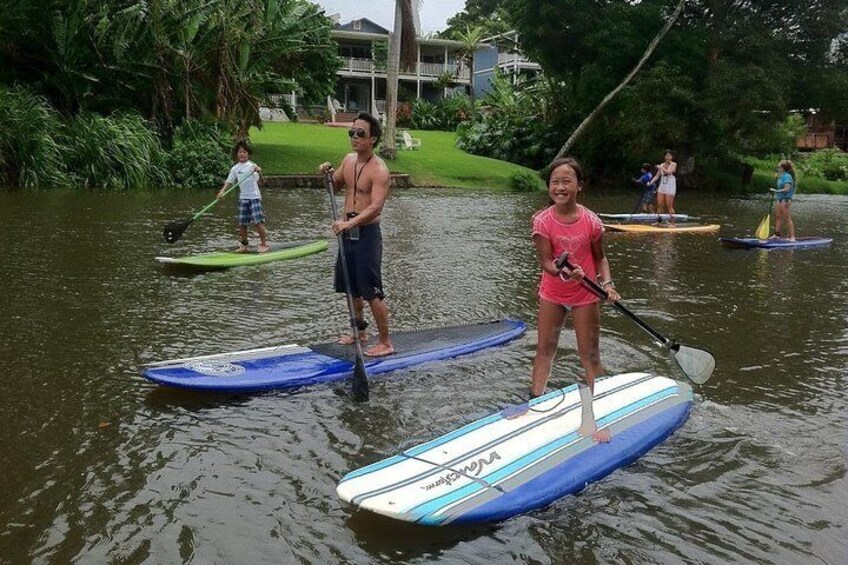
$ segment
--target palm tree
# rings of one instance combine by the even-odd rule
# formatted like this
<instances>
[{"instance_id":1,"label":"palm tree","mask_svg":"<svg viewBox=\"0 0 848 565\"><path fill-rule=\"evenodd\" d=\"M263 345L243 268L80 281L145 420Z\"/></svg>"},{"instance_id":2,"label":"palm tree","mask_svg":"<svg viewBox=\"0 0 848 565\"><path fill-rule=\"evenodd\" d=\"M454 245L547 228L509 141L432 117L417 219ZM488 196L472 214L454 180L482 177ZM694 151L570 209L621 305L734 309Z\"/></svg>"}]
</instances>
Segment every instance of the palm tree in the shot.
<instances>
[{"instance_id":1,"label":"palm tree","mask_svg":"<svg viewBox=\"0 0 848 565\"><path fill-rule=\"evenodd\" d=\"M468 65L471 73L471 81L470 98L473 106L475 96L473 80L474 78L474 67L475 53L479 48L486 32L485 28L481 26L476 26L472 28L466 24L465 32L457 31L455 34L455 39L463 43L461 55Z\"/></svg>"},{"instance_id":2,"label":"palm tree","mask_svg":"<svg viewBox=\"0 0 848 565\"><path fill-rule=\"evenodd\" d=\"M381 153L385 158L394 159L396 152L396 115L397 107L398 75L402 64L404 69L412 69L417 62L417 28L416 23L419 4L419 0L396 0L394 30L390 37L387 72L385 129Z\"/></svg>"}]
</instances>

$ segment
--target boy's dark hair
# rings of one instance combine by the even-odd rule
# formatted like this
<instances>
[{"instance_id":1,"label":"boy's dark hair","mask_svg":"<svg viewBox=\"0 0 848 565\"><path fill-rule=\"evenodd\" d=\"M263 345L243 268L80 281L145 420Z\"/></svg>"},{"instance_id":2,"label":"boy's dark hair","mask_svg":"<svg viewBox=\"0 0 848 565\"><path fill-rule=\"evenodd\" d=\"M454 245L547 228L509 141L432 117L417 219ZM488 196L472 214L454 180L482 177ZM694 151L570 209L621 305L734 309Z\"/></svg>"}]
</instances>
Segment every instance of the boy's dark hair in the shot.
<instances>
[{"instance_id":1,"label":"boy's dark hair","mask_svg":"<svg viewBox=\"0 0 848 565\"><path fill-rule=\"evenodd\" d=\"M370 124L370 135L376 139L374 146L375 147L379 144L382 135L382 131L379 120L371 114L367 112L359 112L355 119L366 121Z\"/></svg>"},{"instance_id":2,"label":"boy's dark hair","mask_svg":"<svg viewBox=\"0 0 848 565\"><path fill-rule=\"evenodd\" d=\"M652 171L651 170L653 166L649 163L643 163L641 169L644 172Z\"/></svg>"},{"instance_id":3,"label":"boy's dark hair","mask_svg":"<svg viewBox=\"0 0 848 565\"><path fill-rule=\"evenodd\" d=\"M546 185L549 185L552 174L554 170L561 166L566 165L572 168L579 183L583 183L584 179L584 174L582 166L576 159L569 157L564 157L555 160L551 163L550 163L546 169L542 171L541 175L544 180Z\"/></svg>"},{"instance_id":4,"label":"boy's dark hair","mask_svg":"<svg viewBox=\"0 0 848 565\"><path fill-rule=\"evenodd\" d=\"M252 155L252 148L248 142L244 140L240 140L233 146L232 153L234 159L235 159L239 150L239 149L243 149L247 152L249 156Z\"/></svg>"}]
</instances>

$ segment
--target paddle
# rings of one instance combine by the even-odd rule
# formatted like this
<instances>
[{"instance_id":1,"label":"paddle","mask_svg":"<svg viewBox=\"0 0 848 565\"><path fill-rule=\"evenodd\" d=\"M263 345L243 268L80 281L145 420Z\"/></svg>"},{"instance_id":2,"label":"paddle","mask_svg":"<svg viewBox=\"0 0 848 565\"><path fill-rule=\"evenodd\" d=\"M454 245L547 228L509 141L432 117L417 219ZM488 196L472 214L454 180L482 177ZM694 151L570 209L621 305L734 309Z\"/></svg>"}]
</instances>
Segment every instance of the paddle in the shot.
<instances>
[{"instance_id":1,"label":"paddle","mask_svg":"<svg viewBox=\"0 0 848 565\"><path fill-rule=\"evenodd\" d=\"M369 393L367 374L365 368L364 357L359 338L360 324L357 320L351 290L351 284L345 254L343 233L339 231L337 235L342 273L349 313L351 329L356 351L356 360L352 380L352 390L354 399L358 401L368 401ZM336 222L339 218L335 197L334 184L332 173L326 171L324 177L326 187L330 197L333 218Z\"/></svg>"},{"instance_id":2,"label":"paddle","mask_svg":"<svg viewBox=\"0 0 848 565\"><path fill-rule=\"evenodd\" d=\"M770 230L770 214L772 210L775 195L776 194L772 192L770 200L770 203L768 212L759 225L755 232L755 237L760 240L764 240L768 239Z\"/></svg>"},{"instance_id":3,"label":"paddle","mask_svg":"<svg viewBox=\"0 0 848 565\"><path fill-rule=\"evenodd\" d=\"M663 336L638 317L618 301L612 304L617 310L632 320L642 329L669 351L678 366L689 379L698 384L704 384L711 376L715 367L715 358L708 351L680 344ZM596 282L584 277L581 281L584 285L600 297L606 299L608 295ZM575 267L568 261L568 252L564 252L556 261L556 268L561 269L565 267L571 270Z\"/></svg>"},{"instance_id":4,"label":"paddle","mask_svg":"<svg viewBox=\"0 0 848 565\"><path fill-rule=\"evenodd\" d=\"M165 241L172 244L179 240L191 223L201 216L215 205L221 199L217 198L204 207L190 218L185 220L172 222L166 225L163 231ZM228 188L221 196L222 198L237 187L241 185L246 179L252 177L252 172L246 175L237 183Z\"/></svg>"}]
</instances>

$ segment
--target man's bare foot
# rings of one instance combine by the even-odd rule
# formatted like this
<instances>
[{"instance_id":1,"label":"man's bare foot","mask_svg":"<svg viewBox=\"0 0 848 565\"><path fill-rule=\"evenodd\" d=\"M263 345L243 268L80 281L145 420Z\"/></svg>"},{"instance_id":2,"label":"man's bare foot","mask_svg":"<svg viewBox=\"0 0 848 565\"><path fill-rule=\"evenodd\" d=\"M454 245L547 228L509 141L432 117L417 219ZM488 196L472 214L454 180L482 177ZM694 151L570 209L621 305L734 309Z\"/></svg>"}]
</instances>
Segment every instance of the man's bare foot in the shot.
<instances>
[{"instance_id":1,"label":"man's bare foot","mask_svg":"<svg viewBox=\"0 0 848 565\"><path fill-rule=\"evenodd\" d=\"M258 247L257 251L260 253L264 253L269 251L270 247L266 244L260 244Z\"/></svg>"},{"instance_id":2,"label":"man's bare foot","mask_svg":"<svg viewBox=\"0 0 848 565\"><path fill-rule=\"evenodd\" d=\"M341 337L337 340L337 343L343 345L352 345L354 342L354 337L349 334ZM366 333L362 332L359 335L360 342L364 344L368 342L368 337Z\"/></svg>"},{"instance_id":3,"label":"man's bare foot","mask_svg":"<svg viewBox=\"0 0 848 565\"><path fill-rule=\"evenodd\" d=\"M390 355L394 353L394 348L390 345L385 344L381 343L377 343L377 344L370 348L364 352L365 355L371 357L380 357Z\"/></svg>"}]
</instances>

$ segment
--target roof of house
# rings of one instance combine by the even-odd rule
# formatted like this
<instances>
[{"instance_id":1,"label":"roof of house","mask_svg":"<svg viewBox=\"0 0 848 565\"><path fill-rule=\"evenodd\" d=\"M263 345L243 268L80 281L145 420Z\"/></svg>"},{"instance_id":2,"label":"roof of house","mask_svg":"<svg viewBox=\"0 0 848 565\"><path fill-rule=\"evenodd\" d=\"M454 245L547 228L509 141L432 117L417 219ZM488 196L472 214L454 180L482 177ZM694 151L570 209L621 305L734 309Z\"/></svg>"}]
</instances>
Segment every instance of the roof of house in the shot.
<instances>
[{"instance_id":1,"label":"roof of house","mask_svg":"<svg viewBox=\"0 0 848 565\"><path fill-rule=\"evenodd\" d=\"M349 22L345 24L337 24L331 32L331 36L344 39L377 40L377 41L386 40L391 31L380 26L367 18L360 18ZM417 40L419 44L426 45L449 47L457 49L462 49L463 43L453 40L423 37L419 36Z\"/></svg>"}]
</instances>

